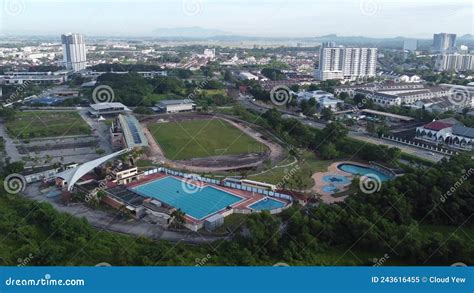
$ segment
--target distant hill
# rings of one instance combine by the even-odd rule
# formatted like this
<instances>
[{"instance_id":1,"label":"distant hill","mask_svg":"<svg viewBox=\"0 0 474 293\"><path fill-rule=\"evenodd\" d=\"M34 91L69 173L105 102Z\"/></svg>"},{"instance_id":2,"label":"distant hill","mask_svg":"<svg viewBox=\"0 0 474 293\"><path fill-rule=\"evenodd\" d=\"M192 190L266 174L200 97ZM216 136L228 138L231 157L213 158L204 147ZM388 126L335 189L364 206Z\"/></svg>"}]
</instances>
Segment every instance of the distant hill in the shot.
<instances>
[{"instance_id":1,"label":"distant hill","mask_svg":"<svg viewBox=\"0 0 474 293\"><path fill-rule=\"evenodd\" d=\"M208 38L223 35L230 35L231 33L219 30L213 29L209 29L198 27L183 27L181 28L159 28L154 30L153 35L157 37L162 37L169 38L173 37L184 38Z\"/></svg>"}]
</instances>

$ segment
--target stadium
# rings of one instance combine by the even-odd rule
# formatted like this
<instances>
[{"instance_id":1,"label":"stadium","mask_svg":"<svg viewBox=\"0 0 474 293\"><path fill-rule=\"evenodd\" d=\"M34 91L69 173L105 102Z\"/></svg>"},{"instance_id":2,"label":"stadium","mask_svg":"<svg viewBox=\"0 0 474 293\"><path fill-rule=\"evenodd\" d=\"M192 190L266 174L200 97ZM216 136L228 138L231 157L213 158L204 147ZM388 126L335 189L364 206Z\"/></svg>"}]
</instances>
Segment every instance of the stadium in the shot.
<instances>
[{"instance_id":1,"label":"stadium","mask_svg":"<svg viewBox=\"0 0 474 293\"><path fill-rule=\"evenodd\" d=\"M285 159L285 150L273 136L257 126L235 118L216 114L181 113L170 115L162 115L141 121L142 127L149 142L149 146L147 154L148 158L155 163L168 166L175 169L186 170L199 173L259 168L264 162L270 160L273 164Z\"/></svg>"}]
</instances>

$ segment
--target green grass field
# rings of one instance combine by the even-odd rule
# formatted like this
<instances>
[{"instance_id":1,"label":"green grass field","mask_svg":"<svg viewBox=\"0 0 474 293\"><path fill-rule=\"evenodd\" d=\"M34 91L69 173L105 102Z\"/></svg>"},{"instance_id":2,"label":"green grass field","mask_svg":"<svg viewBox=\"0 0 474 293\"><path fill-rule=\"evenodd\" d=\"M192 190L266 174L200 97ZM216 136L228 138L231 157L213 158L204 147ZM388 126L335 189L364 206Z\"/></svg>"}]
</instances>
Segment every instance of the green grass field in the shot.
<instances>
[{"instance_id":1,"label":"green grass field","mask_svg":"<svg viewBox=\"0 0 474 293\"><path fill-rule=\"evenodd\" d=\"M319 172L323 172L327 171L328 166L335 161L329 160L321 160L317 158L313 153L306 151L302 153L300 162L296 163L300 167L298 172L292 177L299 176L302 181L297 183L301 189L308 189L314 186L314 181L311 177L313 173ZM296 165L293 165L286 167L279 168L278 166L285 166L287 164L295 160L292 158L279 163L276 167L265 172L254 175L249 175L248 177L249 179L273 184L277 184L282 181L286 174L285 172L295 168Z\"/></svg>"},{"instance_id":2,"label":"green grass field","mask_svg":"<svg viewBox=\"0 0 474 293\"><path fill-rule=\"evenodd\" d=\"M184 160L194 158L199 158L223 155L231 155L253 153L260 153L266 150L265 146L242 132L227 122L217 119L210 120L199 120L167 123L149 124L149 129L153 136L164 152L166 157L172 160Z\"/></svg>"},{"instance_id":3,"label":"green grass field","mask_svg":"<svg viewBox=\"0 0 474 293\"><path fill-rule=\"evenodd\" d=\"M53 112L55 111L25 111L27 112L16 112L14 120L6 123L7 129L12 138L27 139L32 138L51 137L90 134L91 130L89 126L77 112L67 111Z\"/></svg>"}]
</instances>

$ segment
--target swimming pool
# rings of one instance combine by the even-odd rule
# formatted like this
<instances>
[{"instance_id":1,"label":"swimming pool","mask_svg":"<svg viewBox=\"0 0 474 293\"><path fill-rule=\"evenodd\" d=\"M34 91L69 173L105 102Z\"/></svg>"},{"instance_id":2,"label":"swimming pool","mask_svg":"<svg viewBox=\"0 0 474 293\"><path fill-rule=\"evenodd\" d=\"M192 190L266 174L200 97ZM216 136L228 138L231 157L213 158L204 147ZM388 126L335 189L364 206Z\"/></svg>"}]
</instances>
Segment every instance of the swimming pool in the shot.
<instances>
[{"instance_id":1,"label":"swimming pool","mask_svg":"<svg viewBox=\"0 0 474 293\"><path fill-rule=\"evenodd\" d=\"M154 198L176 208L180 209L186 214L198 220L202 219L225 208L243 200L244 199L234 195L211 186L196 189L191 192L186 192L185 184L190 184L173 177L166 177L161 179L153 181L137 187L133 188L136 192L144 196Z\"/></svg>"},{"instance_id":2,"label":"swimming pool","mask_svg":"<svg viewBox=\"0 0 474 293\"><path fill-rule=\"evenodd\" d=\"M386 181L391 179L391 177L375 169L367 167L351 164L344 164L346 163L338 165L338 169L352 174L357 175L363 176L369 174L373 174L377 176L381 181Z\"/></svg>"},{"instance_id":3,"label":"swimming pool","mask_svg":"<svg viewBox=\"0 0 474 293\"><path fill-rule=\"evenodd\" d=\"M328 183L337 184L348 184L351 182L349 178L345 176L334 174L330 174L332 175L327 175L323 177L323 181Z\"/></svg>"},{"instance_id":4,"label":"swimming pool","mask_svg":"<svg viewBox=\"0 0 474 293\"><path fill-rule=\"evenodd\" d=\"M323 191L331 194L336 193L340 191L341 190L334 186L323 186L322 189Z\"/></svg>"},{"instance_id":5,"label":"swimming pool","mask_svg":"<svg viewBox=\"0 0 474 293\"><path fill-rule=\"evenodd\" d=\"M260 210L258 211L265 210L271 210L284 207L285 205L286 204L282 202L271 198L266 198L250 206L249 207L255 210Z\"/></svg>"}]
</instances>

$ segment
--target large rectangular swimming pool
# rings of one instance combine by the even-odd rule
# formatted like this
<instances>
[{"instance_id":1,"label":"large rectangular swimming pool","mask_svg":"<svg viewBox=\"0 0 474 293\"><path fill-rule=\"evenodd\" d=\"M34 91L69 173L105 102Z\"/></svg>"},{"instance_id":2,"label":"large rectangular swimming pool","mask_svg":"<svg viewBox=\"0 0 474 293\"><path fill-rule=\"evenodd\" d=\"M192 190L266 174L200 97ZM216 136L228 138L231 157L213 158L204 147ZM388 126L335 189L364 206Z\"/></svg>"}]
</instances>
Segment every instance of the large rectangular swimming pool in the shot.
<instances>
[{"instance_id":1,"label":"large rectangular swimming pool","mask_svg":"<svg viewBox=\"0 0 474 293\"><path fill-rule=\"evenodd\" d=\"M166 177L132 188L138 193L144 196L154 198L176 208L180 209L188 215L196 219L200 220L206 217L238 202L244 199L234 195L211 186L207 186L202 188L198 188L190 185L191 183L183 181L174 177Z\"/></svg>"}]
</instances>

